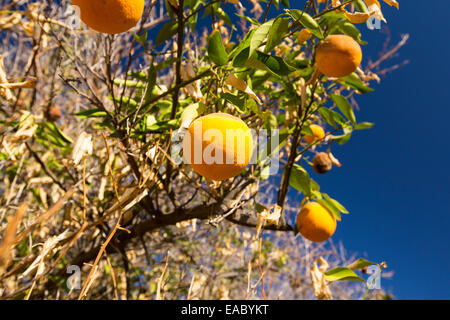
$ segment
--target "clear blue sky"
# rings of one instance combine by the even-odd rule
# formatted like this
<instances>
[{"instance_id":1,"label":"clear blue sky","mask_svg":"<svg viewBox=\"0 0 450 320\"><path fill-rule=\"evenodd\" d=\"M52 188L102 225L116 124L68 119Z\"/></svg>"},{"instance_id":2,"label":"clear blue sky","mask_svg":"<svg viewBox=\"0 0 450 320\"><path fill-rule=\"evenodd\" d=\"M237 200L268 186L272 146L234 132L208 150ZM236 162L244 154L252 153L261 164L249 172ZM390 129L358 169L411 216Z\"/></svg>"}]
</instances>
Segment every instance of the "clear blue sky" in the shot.
<instances>
[{"instance_id":1,"label":"clear blue sky","mask_svg":"<svg viewBox=\"0 0 450 320\"><path fill-rule=\"evenodd\" d=\"M449 140L450 92L448 86L450 47L448 39L450 2L446 1L431 2L409 1L400 1L399 11L382 3L383 11L387 19L393 41L399 41L401 33L410 33L410 40L395 61L410 60L410 64L389 74L380 84L373 86L377 91L356 97L361 109L357 114L358 120L375 122L375 127L370 130L357 132L347 144L334 149L335 154L344 165L325 176L314 176L325 191L330 193L350 210L352 214L344 216L334 237L335 241L342 240L346 250L367 253L367 258L373 261L386 261L390 270L396 271L392 280L382 279L381 286L391 290L398 299L450 299L450 174L447 166L450 162ZM375 59L385 37L380 31L369 31L362 25L361 30L369 43L364 49L363 66L369 57Z\"/></svg>"}]
</instances>

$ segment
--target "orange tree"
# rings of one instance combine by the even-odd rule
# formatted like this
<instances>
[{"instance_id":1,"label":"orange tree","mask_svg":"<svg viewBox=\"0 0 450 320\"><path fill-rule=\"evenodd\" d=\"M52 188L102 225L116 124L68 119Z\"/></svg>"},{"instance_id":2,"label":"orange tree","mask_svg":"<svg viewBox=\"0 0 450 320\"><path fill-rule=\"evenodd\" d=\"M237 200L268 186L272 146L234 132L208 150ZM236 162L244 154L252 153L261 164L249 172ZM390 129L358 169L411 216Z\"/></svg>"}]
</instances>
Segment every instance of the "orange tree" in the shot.
<instances>
[{"instance_id":1,"label":"orange tree","mask_svg":"<svg viewBox=\"0 0 450 320\"><path fill-rule=\"evenodd\" d=\"M376 63L362 69L365 43L356 24L383 18L380 2L373 0L324 1L309 0L293 4L287 0L251 1L246 7L239 0L168 0L164 3L136 0L111 0L106 7L99 1L74 1L80 10L74 10L69 1L23 4L3 0L0 15L0 28L6 37L0 62L0 85L2 125L1 163L2 173L2 240L0 250L0 280L8 286L0 293L3 298L57 297L62 293L79 298L247 298L252 297L321 298L354 298L366 291L365 282L356 272L381 264L345 257L330 240L328 249L322 242L330 238L348 210L325 192L307 173L312 169L321 174L341 165L331 151L347 142L355 131L372 127L371 123L358 121L354 111L355 95L371 93L370 81L379 79L374 69L402 46L402 42ZM202 154L211 144L233 162L225 164L186 163L187 147L183 148L188 132L193 142L199 140ZM241 129L247 140L244 146L232 147L192 130L198 122L227 136L229 129ZM359 280L364 286L336 285L338 280ZM398 7L397 1L385 0L387 4ZM290 188L297 193L287 198ZM269 19L269 11L277 13Z\"/></svg>"}]
</instances>

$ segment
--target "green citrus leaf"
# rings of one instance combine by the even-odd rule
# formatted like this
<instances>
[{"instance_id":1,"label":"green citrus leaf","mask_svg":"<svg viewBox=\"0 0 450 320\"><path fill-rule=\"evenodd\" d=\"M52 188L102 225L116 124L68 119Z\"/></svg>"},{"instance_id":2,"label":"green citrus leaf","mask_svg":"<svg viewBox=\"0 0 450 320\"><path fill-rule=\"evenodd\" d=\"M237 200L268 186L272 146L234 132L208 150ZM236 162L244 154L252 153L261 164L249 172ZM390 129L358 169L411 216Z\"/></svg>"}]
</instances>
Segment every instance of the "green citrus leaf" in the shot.
<instances>
[{"instance_id":1,"label":"green citrus leaf","mask_svg":"<svg viewBox=\"0 0 450 320\"><path fill-rule=\"evenodd\" d=\"M210 37L208 39L208 55L215 64L221 66L227 64L228 60L228 55L223 44L222 38L219 31L216 28L212 33Z\"/></svg>"},{"instance_id":2,"label":"green citrus leaf","mask_svg":"<svg viewBox=\"0 0 450 320\"><path fill-rule=\"evenodd\" d=\"M170 21L162 26L156 38L154 46L155 47L163 43L168 40L177 33L178 25L176 21Z\"/></svg>"},{"instance_id":3,"label":"green citrus leaf","mask_svg":"<svg viewBox=\"0 0 450 320\"><path fill-rule=\"evenodd\" d=\"M353 270L359 270L371 265L376 265L378 264L361 258L347 265L347 268L349 268Z\"/></svg>"},{"instance_id":4,"label":"green citrus leaf","mask_svg":"<svg viewBox=\"0 0 450 320\"><path fill-rule=\"evenodd\" d=\"M249 56L252 56L254 53L260 46L266 38L274 22L274 20L270 20L259 26L253 34L252 38L250 42L250 47Z\"/></svg>"},{"instance_id":5,"label":"green citrus leaf","mask_svg":"<svg viewBox=\"0 0 450 320\"><path fill-rule=\"evenodd\" d=\"M324 38L323 33L317 21L307 13L297 9L285 9L291 16L303 26L309 30L312 34L321 39L323 39Z\"/></svg>"},{"instance_id":6,"label":"green citrus leaf","mask_svg":"<svg viewBox=\"0 0 450 320\"><path fill-rule=\"evenodd\" d=\"M78 117L83 119L88 118L101 118L106 117L107 113L99 108L94 108L90 109L84 110L76 114L74 114Z\"/></svg>"},{"instance_id":7,"label":"green citrus leaf","mask_svg":"<svg viewBox=\"0 0 450 320\"><path fill-rule=\"evenodd\" d=\"M277 18L273 23L269 31L268 38L264 51L264 53L268 53L272 51L277 45L279 45L287 33L289 29L289 19L285 18Z\"/></svg>"},{"instance_id":8,"label":"green citrus leaf","mask_svg":"<svg viewBox=\"0 0 450 320\"><path fill-rule=\"evenodd\" d=\"M336 81L358 91L362 94L363 94L374 91L374 89L367 87L358 76L355 72L345 77L340 78Z\"/></svg>"},{"instance_id":9,"label":"green citrus leaf","mask_svg":"<svg viewBox=\"0 0 450 320\"><path fill-rule=\"evenodd\" d=\"M324 196L327 194L322 193L320 194L324 197L322 198L317 198L316 201L318 202L331 212L335 218L339 221L341 221L341 217L339 209L335 207L333 203L330 201L329 200L329 196L328 199Z\"/></svg>"},{"instance_id":10,"label":"green citrus leaf","mask_svg":"<svg viewBox=\"0 0 450 320\"><path fill-rule=\"evenodd\" d=\"M340 95L331 94L331 97L341 112L354 124L356 124L356 118L353 109L351 105L346 98Z\"/></svg>"},{"instance_id":11,"label":"green citrus leaf","mask_svg":"<svg viewBox=\"0 0 450 320\"><path fill-rule=\"evenodd\" d=\"M365 280L358 276L354 271L349 268L345 267L336 267L324 273L324 276L326 280L330 282L339 281L358 281L365 282Z\"/></svg>"},{"instance_id":12,"label":"green citrus leaf","mask_svg":"<svg viewBox=\"0 0 450 320\"><path fill-rule=\"evenodd\" d=\"M369 129L372 128L374 125L374 123L366 122L363 122L359 123L354 127L356 131L357 130Z\"/></svg>"},{"instance_id":13,"label":"green citrus leaf","mask_svg":"<svg viewBox=\"0 0 450 320\"><path fill-rule=\"evenodd\" d=\"M293 165L289 179L289 185L293 187L295 189L303 193L304 195L309 197L311 194L311 185L310 178L306 170L300 166L296 164Z\"/></svg>"}]
</instances>

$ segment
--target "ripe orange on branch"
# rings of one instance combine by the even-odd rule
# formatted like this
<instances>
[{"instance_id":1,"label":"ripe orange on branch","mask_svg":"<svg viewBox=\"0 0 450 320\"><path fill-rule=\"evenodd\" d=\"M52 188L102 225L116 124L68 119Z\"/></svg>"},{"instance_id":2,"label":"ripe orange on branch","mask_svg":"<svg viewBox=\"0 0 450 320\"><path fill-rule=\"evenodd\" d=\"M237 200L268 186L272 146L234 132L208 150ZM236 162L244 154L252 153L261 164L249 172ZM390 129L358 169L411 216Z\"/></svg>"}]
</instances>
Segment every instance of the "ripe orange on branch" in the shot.
<instances>
[{"instance_id":1,"label":"ripe orange on branch","mask_svg":"<svg viewBox=\"0 0 450 320\"><path fill-rule=\"evenodd\" d=\"M141 18L144 8L145 3L144 0L73 0L72 3L80 8L81 20L91 28L99 32L111 34L115 34L125 32L135 26Z\"/></svg>"},{"instance_id":2,"label":"ripe orange on branch","mask_svg":"<svg viewBox=\"0 0 450 320\"><path fill-rule=\"evenodd\" d=\"M362 60L362 53L360 45L352 38L346 35L331 35L319 43L315 56L317 68L324 74L329 77L343 77L349 75L357 69Z\"/></svg>"},{"instance_id":3,"label":"ripe orange on branch","mask_svg":"<svg viewBox=\"0 0 450 320\"><path fill-rule=\"evenodd\" d=\"M332 213L327 209L323 206L317 202L309 202L304 205L300 211L297 216L296 223L297 228L301 235L307 239L314 242L321 242L326 240L330 238L334 233L336 229L336 220Z\"/></svg>"},{"instance_id":4,"label":"ripe orange on branch","mask_svg":"<svg viewBox=\"0 0 450 320\"><path fill-rule=\"evenodd\" d=\"M253 140L251 132L247 125L241 119L226 113L212 113L194 120L189 127L183 141L183 155L186 163L188 163L195 172L208 179L219 181L231 178L237 175L246 167L250 160L253 150Z\"/></svg>"}]
</instances>

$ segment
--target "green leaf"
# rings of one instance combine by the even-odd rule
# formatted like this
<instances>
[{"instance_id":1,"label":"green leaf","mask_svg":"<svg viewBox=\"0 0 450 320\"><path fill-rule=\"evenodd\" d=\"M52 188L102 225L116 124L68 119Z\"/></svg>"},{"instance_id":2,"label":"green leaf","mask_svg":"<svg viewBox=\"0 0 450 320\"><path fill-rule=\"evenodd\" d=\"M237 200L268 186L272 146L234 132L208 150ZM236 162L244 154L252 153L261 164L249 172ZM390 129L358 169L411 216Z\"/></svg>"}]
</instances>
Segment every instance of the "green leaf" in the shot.
<instances>
[{"instance_id":1,"label":"green leaf","mask_svg":"<svg viewBox=\"0 0 450 320\"><path fill-rule=\"evenodd\" d=\"M116 97L112 98L112 96L108 96L107 98L111 100L113 100L118 103L121 103L120 107L128 106L132 109L136 108L138 106L138 102L132 98L128 96Z\"/></svg>"},{"instance_id":2,"label":"green leaf","mask_svg":"<svg viewBox=\"0 0 450 320\"><path fill-rule=\"evenodd\" d=\"M172 18L177 15L175 13L172 8L173 7L169 4L168 0L165 0L165 5L171 19Z\"/></svg>"},{"instance_id":3,"label":"green leaf","mask_svg":"<svg viewBox=\"0 0 450 320\"><path fill-rule=\"evenodd\" d=\"M46 126L48 127L59 136L60 139L66 143L71 144L73 143L72 139L64 134L56 124L52 122L45 122Z\"/></svg>"},{"instance_id":4,"label":"green leaf","mask_svg":"<svg viewBox=\"0 0 450 320\"><path fill-rule=\"evenodd\" d=\"M180 121L181 125L184 121L188 120L192 120L204 113L206 109L207 108L205 104L201 103L194 103L189 105L184 109L180 118Z\"/></svg>"},{"instance_id":5,"label":"green leaf","mask_svg":"<svg viewBox=\"0 0 450 320\"><path fill-rule=\"evenodd\" d=\"M378 264L361 258L347 265L347 268L354 270L359 270L371 265L376 265Z\"/></svg>"},{"instance_id":6,"label":"green leaf","mask_svg":"<svg viewBox=\"0 0 450 320\"><path fill-rule=\"evenodd\" d=\"M317 198L316 201L320 203L322 205L332 213L335 218L339 221L341 221L341 216L338 208L336 208L332 202L326 196L326 194L322 193L320 194L324 197L322 198Z\"/></svg>"},{"instance_id":7,"label":"green leaf","mask_svg":"<svg viewBox=\"0 0 450 320\"><path fill-rule=\"evenodd\" d=\"M320 20L320 24L322 27L327 26L327 29L330 30L330 33L334 33L332 32L338 30L337 24L341 21L346 21L347 19L344 14L345 13L341 12L331 11L332 12L328 12L323 15L322 16Z\"/></svg>"},{"instance_id":8,"label":"green leaf","mask_svg":"<svg viewBox=\"0 0 450 320\"><path fill-rule=\"evenodd\" d=\"M277 10L279 10L279 6L280 0L275 0L273 1L275 6L276 6Z\"/></svg>"},{"instance_id":9,"label":"green leaf","mask_svg":"<svg viewBox=\"0 0 450 320\"><path fill-rule=\"evenodd\" d=\"M291 16L303 26L309 30L312 34L321 39L323 39L324 38L323 33L317 21L307 13L297 9L285 9Z\"/></svg>"},{"instance_id":10,"label":"green leaf","mask_svg":"<svg viewBox=\"0 0 450 320\"><path fill-rule=\"evenodd\" d=\"M289 8L290 6L289 0L281 0L281 2L285 7Z\"/></svg>"},{"instance_id":11,"label":"green leaf","mask_svg":"<svg viewBox=\"0 0 450 320\"><path fill-rule=\"evenodd\" d=\"M352 2L357 10L358 11L364 13L368 13L369 11L366 5L363 0L356 0Z\"/></svg>"},{"instance_id":12,"label":"green leaf","mask_svg":"<svg viewBox=\"0 0 450 320\"><path fill-rule=\"evenodd\" d=\"M231 19L229 17L223 9L219 7L217 7L214 12L215 15L225 22L225 23L234 28Z\"/></svg>"},{"instance_id":13,"label":"green leaf","mask_svg":"<svg viewBox=\"0 0 450 320\"><path fill-rule=\"evenodd\" d=\"M324 120L330 125L336 128L337 128L336 124L333 118L332 112L333 111L329 109L324 107L320 107L318 110L319 113Z\"/></svg>"},{"instance_id":14,"label":"green leaf","mask_svg":"<svg viewBox=\"0 0 450 320\"><path fill-rule=\"evenodd\" d=\"M346 121L343 116L333 110L324 107L320 107L318 111L321 116L327 123L336 128L338 128L337 124L342 125L340 126L345 125Z\"/></svg>"},{"instance_id":15,"label":"green leaf","mask_svg":"<svg viewBox=\"0 0 450 320\"><path fill-rule=\"evenodd\" d=\"M252 56L257 49L258 49L265 39L269 33L270 30L274 22L274 20L270 20L259 26L253 34L252 38L250 42L250 47L249 56Z\"/></svg>"},{"instance_id":16,"label":"green leaf","mask_svg":"<svg viewBox=\"0 0 450 320\"><path fill-rule=\"evenodd\" d=\"M338 211L343 213L348 214L348 210L341 204L337 201L331 198L330 197L330 196L325 193L322 193L323 198L329 205L329 206Z\"/></svg>"},{"instance_id":17,"label":"green leaf","mask_svg":"<svg viewBox=\"0 0 450 320\"><path fill-rule=\"evenodd\" d=\"M353 109L351 105L346 98L340 95L331 94L331 97L334 102L342 113L354 124L356 124L356 118Z\"/></svg>"},{"instance_id":18,"label":"green leaf","mask_svg":"<svg viewBox=\"0 0 450 320\"><path fill-rule=\"evenodd\" d=\"M231 56L233 57L233 66L236 66L236 64L240 64L242 67L248 58L249 48L251 39L256 29L252 29L252 30L248 32L244 38L233 50L230 55ZM244 54L243 56L242 52L246 50L246 55ZM239 62L235 62L236 58L237 60L239 55Z\"/></svg>"},{"instance_id":19,"label":"green leaf","mask_svg":"<svg viewBox=\"0 0 450 320\"><path fill-rule=\"evenodd\" d=\"M144 88L145 86L146 85L139 81L130 80L118 79L114 79L113 81L115 85L120 86L124 85L124 86L132 88Z\"/></svg>"},{"instance_id":20,"label":"green leaf","mask_svg":"<svg viewBox=\"0 0 450 320\"><path fill-rule=\"evenodd\" d=\"M270 165L266 165L261 168L260 175L259 175L262 180L265 180L269 178L270 176Z\"/></svg>"},{"instance_id":21,"label":"green leaf","mask_svg":"<svg viewBox=\"0 0 450 320\"><path fill-rule=\"evenodd\" d=\"M90 118L103 118L107 116L107 113L101 109L99 108L91 108L93 109L88 109L80 112L76 114L76 116L83 119Z\"/></svg>"},{"instance_id":22,"label":"green leaf","mask_svg":"<svg viewBox=\"0 0 450 320\"><path fill-rule=\"evenodd\" d=\"M175 21L170 21L162 26L156 38L154 47L155 47L163 43L169 39L177 33L178 25L179 24Z\"/></svg>"},{"instance_id":23,"label":"green leaf","mask_svg":"<svg viewBox=\"0 0 450 320\"><path fill-rule=\"evenodd\" d=\"M277 45L279 45L289 30L289 19L285 18L277 18L273 23L270 29L268 34L268 38L264 51L264 53L268 53L272 51Z\"/></svg>"},{"instance_id":24,"label":"green leaf","mask_svg":"<svg viewBox=\"0 0 450 320\"><path fill-rule=\"evenodd\" d=\"M358 76L355 72L345 77L340 78L337 80L338 82L356 90L363 94L374 91L374 89L367 87Z\"/></svg>"},{"instance_id":25,"label":"green leaf","mask_svg":"<svg viewBox=\"0 0 450 320\"><path fill-rule=\"evenodd\" d=\"M232 104L236 107L237 107L239 112L243 113L245 111L246 107L246 97L244 96L240 97L230 93L225 93L221 96L223 96L223 98Z\"/></svg>"},{"instance_id":26,"label":"green leaf","mask_svg":"<svg viewBox=\"0 0 450 320\"><path fill-rule=\"evenodd\" d=\"M354 130L359 130L368 129L372 128L374 125L374 123L366 122L362 122L358 124L354 127L356 129Z\"/></svg>"},{"instance_id":27,"label":"green leaf","mask_svg":"<svg viewBox=\"0 0 450 320\"><path fill-rule=\"evenodd\" d=\"M128 72L127 75L137 80L144 82L147 80L147 74L145 72L139 71L141 72Z\"/></svg>"},{"instance_id":28,"label":"green leaf","mask_svg":"<svg viewBox=\"0 0 450 320\"><path fill-rule=\"evenodd\" d=\"M151 131L163 132L171 130L174 130L178 128L178 120L174 119L170 120L162 121L156 123L155 124L153 119L151 118L145 118L145 121L143 129L147 131L153 132ZM139 136L139 134L132 133L131 137Z\"/></svg>"},{"instance_id":29,"label":"green leaf","mask_svg":"<svg viewBox=\"0 0 450 320\"><path fill-rule=\"evenodd\" d=\"M68 145L73 143L73 141L67 136L63 133L55 123L51 122L44 122L40 124L40 126L37 131L37 134L40 139L49 141L55 146L63 148L68 146Z\"/></svg>"},{"instance_id":30,"label":"green leaf","mask_svg":"<svg viewBox=\"0 0 450 320\"><path fill-rule=\"evenodd\" d=\"M157 74L157 70L153 63L151 63L148 70L147 82L148 86L147 91L147 96L150 96L156 84Z\"/></svg>"},{"instance_id":31,"label":"green leaf","mask_svg":"<svg viewBox=\"0 0 450 320\"><path fill-rule=\"evenodd\" d=\"M267 143L260 146L259 150L258 159L259 163L265 163L269 161L271 156L279 152L280 148L284 145L286 141L290 134L284 129L283 129L278 131L279 130L271 131L268 135L268 139L266 139Z\"/></svg>"},{"instance_id":32,"label":"green leaf","mask_svg":"<svg viewBox=\"0 0 450 320\"><path fill-rule=\"evenodd\" d=\"M347 214L349 213L347 209L341 204L336 200L329 197L327 194L323 193L322 194L326 200L332 203L334 207L338 209L341 212L345 214Z\"/></svg>"},{"instance_id":33,"label":"green leaf","mask_svg":"<svg viewBox=\"0 0 450 320\"><path fill-rule=\"evenodd\" d=\"M295 189L301 192L306 196L309 197L311 194L311 183L310 178L306 170L300 166L296 164L294 164L293 168L292 166L291 174L289 178L289 185L293 187Z\"/></svg>"},{"instance_id":34,"label":"green leaf","mask_svg":"<svg viewBox=\"0 0 450 320\"><path fill-rule=\"evenodd\" d=\"M171 58L169 58L159 63L155 66L156 71L162 70L168 67L171 67L177 60L177 58L175 57Z\"/></svg>"},{"instance_id":35,"label":"green leaf","mask_svg":"<svg viewBox=\"0 0 450 320\"><path fill-rule=\"evenodd\" d=\"M212 33L210 37L208 39L208 55L215 64L220 66L224 65L228 63L228 55L223 44L222 38L219 31L216 28Z\"/></svg>"},{"instance_id":36,"label":"green leaf","mask_svg":"<svg viewBox=\"0 0 450 320\"><path fill-rule=\"evenodd\" d=\"M255 51L257 52L252 56L245 62L245 66L251 68L257 68L265 70L270 71L274 74L280 76L285 76L291 73L297 69L287 64L282 58L275 56L268 55L259 51Z\"/></svg>"},{"instance_id":37,"label":"green leaf","mask_svg":"<svg viewBox=\"0 0 450 320\"><path fill-rule=\"evenodd\" d=\"M244 19L254 25L255 25L259 26L260 24L256 19L249 17L237 14L234 14L237 16L243 19Z\"/></svg>"},{"instance_id":38,"label":"green leaf","mask_svg":"<svg viewBox=\"0 0 450 320\"><path fill-rule=\"evenodd\" d=\"M145 30L142 35L133 34L134 37L137 42L141 44L144 48L146 48L147 34L147 30Z\"/></svg>"},{"instance_id":39,"label":"green leaf","mask_svg":"<svg viewBox=\"0 0 450 320\"><path fill-rule=\"evenodd\" d=\"M342 145L346 143L351 137L352 133L350 132L340 136L333 136L333 141L335 141L339 144Z\"/></svg>"},{"instance_id":40,"label":"green leaf","mask_svg":"<svg viewBox=\"0 0 450 320\"><path fill-rule=\"evenodd\" d=\"M269 210L266 207L258 203L255 203L255 208L258 213L259 213Z\"/></svg>"},{"instance_id":41,"label":"green leaf","mask_svg":"<svg viewBox=\"0 0 450 320\"><path fill-rule=\"evenodd\" d=\"M330 282L339 281L358 281L365 282L365 280L358 276L354 271L349 268L345 267L336 267L324 273L324 276L326 280Z\"/></svg>"},{"instance_id":42,"label":"green leaf","mask_svg":"<svg viewBox=\"0 0 450 320\"><path fill-rule=\"evenodd\" d=\"M357 27L353 25L350 21L344 21L340 23L339 24L339 30L343 33L351 37L359 43L366 46L367 42L361 40L361 33Z\"/></svg>"}]
</instances>

